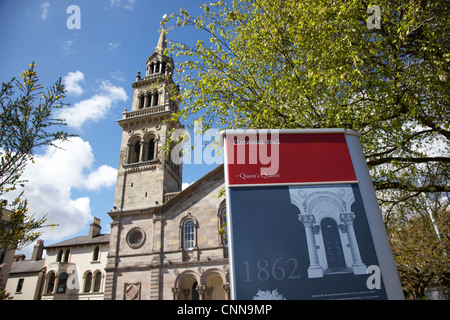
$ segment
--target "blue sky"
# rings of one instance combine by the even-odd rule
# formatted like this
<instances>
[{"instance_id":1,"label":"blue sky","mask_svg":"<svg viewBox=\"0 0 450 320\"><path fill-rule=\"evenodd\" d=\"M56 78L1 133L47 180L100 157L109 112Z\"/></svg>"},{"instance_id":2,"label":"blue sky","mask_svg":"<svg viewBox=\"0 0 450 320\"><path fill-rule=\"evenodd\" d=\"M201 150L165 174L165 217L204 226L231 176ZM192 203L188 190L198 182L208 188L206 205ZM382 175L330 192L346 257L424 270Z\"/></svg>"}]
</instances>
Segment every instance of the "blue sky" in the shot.
<instances>
[{"instance_id":1,"label":"blue sky","mask_svg":"<svg viewBox=\"0 0 450 320\"><path fill-rule=\"evenodd\" d=\"M121 119L124 107L130 110L133 93L131 86L138 69L145 70L145 60L153 53L158 40L161 20L164 14L178 12L181 6L193 15L201 13L200 5L206 0L166 0L162 1L148 0L42 0L0 0L0 74L2 83L8 81L13 77L17 77L34 60L37 66L36 70L43 86L50 86L61 76L68 92L66 100L70 105L61 112L68 124L65 130L79 136L62 146L63 150L48 148L39 150L35 164L30 164L24 174L28 181L25 195L29 201L30 212L39 217L46 213L48 223L58 223L58 227L44 230L43 239L47 245L69 238L87 234L93 216L100 218L103 232L109 232L110 217L106 213L112 209L122 130L115 120ZM193 182L214 168L217 164L209 165L192 164L183 166L183 181L185 185ZM195 42L200 34L186 28L170 31L167 37L172 39ZM80 8L80 29L69 29L66 24L74 12L66 10L73 4ZM21 251L31 258L30 247Z\"/></svg>"}]
</instances>

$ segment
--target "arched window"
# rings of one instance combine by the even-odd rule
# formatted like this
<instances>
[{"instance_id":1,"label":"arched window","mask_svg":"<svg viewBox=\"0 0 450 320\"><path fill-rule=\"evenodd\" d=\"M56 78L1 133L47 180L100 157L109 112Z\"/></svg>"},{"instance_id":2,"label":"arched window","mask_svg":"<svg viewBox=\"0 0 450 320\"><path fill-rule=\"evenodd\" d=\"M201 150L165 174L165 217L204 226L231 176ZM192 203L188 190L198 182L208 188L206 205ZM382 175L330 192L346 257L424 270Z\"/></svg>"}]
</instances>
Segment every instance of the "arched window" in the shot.
<instances>
[{"instance_id":1,"label":"arched window","mask_svg":"<svg viewBox=\"0 0 450 320\"><path fill-rule=\"evenodd\" d=\"M153 61L150 65L149 74L153 74L154 72L153 73L154 69L154 65Z\"/></svg>"},{"instance_id":2,"label":"arched window","mask_svg":"<svg viewBox=\"0 0 450 320\"><path fill-rule=\"evenodd\" d=\"M141 143L142 145L141 137L137 136L133 136L129 141L128 146L128 163L136 163L140 161L142 159L140 159L142 148Z\"/></svg>"},{"instance_id":3,"label":"arched window","mask_svg":"<svg viewBox=\"0 0 450 320\"><path fill-rule=\"evenodd\" d=\"M132 152L131 161L129 162L134 163L139 162L140 154L140 142L138 141L136 141L134 145L132 147Z\"/></svg>"},{"instance_id":4,"label":"arched window","mask_svg":"<svg viewBox=\"0 0 450 320\"><path fill-rule=\"evenodd\" d=\"M155 158L155 141L153 138L149 140L148 145L148 155L147 160L154 160Z\"/></svg>"},{"instance_id":5,"label":"arched window","mask_svg":"<svg viewBox=\"0 0 450 320\"><path fill-rule=\"evenodd\" d=\"M64 272L60 274L58 279L57 290L56 292L59 293L65 293L67 285L68 274Z\"/></svg>"},{"instance_id":6,"label":"arched window","mask_svg":"<svg viewBox=\"0 0 450 320\"><path fill-rule=\"evenodd\" d=\"M90 272L88 272L85 277L84 288L83 292L85 292L86 293L91 291L92 281L92 273Z\"/></svg>"},{"instance_id":7,"label":"arched window","mask_svg":"<svg viewBox=\"0 0 450 320\"><path fill-rule=\"evenodd\" d=\"M159 93L157 92L153 94L153 106L157 106L158 104Z\"/></svg>"},{"instance_id":8,"label":"arched window","mask_svg":"<svg viewBox=\"0 0 450 320\"><path fill-rule=\"evenodd\" d=\"M144 108L145 95L144 97L144 95L140 95L138 98L138 108L140 109Z\"/></svg>"},{"instance_id":9,"label":"arched window","mask_svg":"<svg viewBox=\"0 0 450 320\"><path fill-rule=\"evenodd\" d=\"M69 259L70 249L66 249L64 253L64 261L65 263L69 262Z\"/></svg>"},{"instance_id":10,"label":"arched window","mask_svg":"<svg viewBox=\"0 0 450 320\"><path fill-rule=\"evenodd\" d=\"M225 199L219 206L218 212L219 222L219 233L221 237L221 243L225 246L229 245L228 244L227 234L226 219L226 204Z\"/></svg>"},{"instance_id":11,"label":"arched window","mask_svg":"<svg viewBox=\"0 0 450 320\"><path fill-rule=\"evenodd\" d=\"M94 280L94 292L100 292L101 285L101 281L102 275L100 271L98 271L95 273Z\"/></svg>"},{"instance_id":12,"label":"arched window","mask_svg":"<svg viewBox=\"0 0 450 320\"><path fill-rule=\"evenodd\" d=\"M63 250L62 249L58 250L58 251L56 259L57 262L62 262Z\"/></svg>"},{"instance_id":13,"label":"arched window","mask_svg":"<svg viewBox=\"0 0 450 320\"><path fill-rule=\"evenodd\" d=\"M99 248L100 250L99 246L96 246L94 249L93 254L92 261L98 261L99 259Z\"/></svg>"},{"instance_id":14,"label":"arched window","mask_svg":"<svg viewBox=\"0 0 450 320\"><path fill-rule=\"evenodd\" d=\"M183 231L183 235L184 235L183 239L184 249L186 250L190 250L194 248L195 232L194 226L194 222L191 220L187 220L184 224Z\"/></svg>"},{"instance_id":15,"label":"arched window","mask_svg":"<svg viewBox=\"0 0 450 320\"><path fill-rule=\"evenodd\" d=\"M56 276L54 272L51 272L48 276L47 288L46 293L49 294L53 293L53 292L55 285Z\"/></svg>"}]
</instances>

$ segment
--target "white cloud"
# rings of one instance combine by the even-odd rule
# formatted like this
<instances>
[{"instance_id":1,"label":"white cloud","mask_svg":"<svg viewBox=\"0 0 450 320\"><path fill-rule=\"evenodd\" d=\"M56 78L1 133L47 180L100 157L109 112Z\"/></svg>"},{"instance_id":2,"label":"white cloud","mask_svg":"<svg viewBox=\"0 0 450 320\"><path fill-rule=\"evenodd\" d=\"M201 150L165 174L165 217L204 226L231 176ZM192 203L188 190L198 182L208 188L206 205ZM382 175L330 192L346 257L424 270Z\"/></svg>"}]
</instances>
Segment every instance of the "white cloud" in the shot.
<instances>
[{"instance_id":1,"label":"white cloud","mask_svg":"<svg viewBox=\"0 0 450 320\"><path fill-rule=\"evenodd\" d=\"M135 0L109 0L109 7L118 7L123 9L130 10L130 11L134 10L134 6Z\"/></svg>"},{"instance_id":2,"label":"white cloud","mask_svg":"<svg viewBox=\"0 0 450 320\"><path fill-rule=\"evenodd\" d=\"M67 75L63 77L63 83L67 92L67 94L75 96L77 96L81 95L84 91L80 85L79 86L79 82L84 80L84 75L81 71L78 71L74 72L68 72L68 74Z\"/></svg>"},{"instance_id":3,"label":"white cloud","mask_svg":"<svg viewBox=\"0 0 450 320\"><path fill-rule=\"evenodd\" d=\"M121 46L123 44L119 43L108 43L108 48L109 50L113 50Z\"/></svg>"},{"instance_id":4,"label":"white cloud","mask_svg":"<svg viewBox=\"0 0 450 320\"><path fill-rule=\"evenodd\" d=\"M411 150L418 152L422 154L427 157L447 157L450 153L450 145L447 139L443 138L441 134L435 133L432 134L428 133L426 134L418 135L417 138L411 141ZM429 128L423 126L408 122L408 123L403 124L402 128L404 131L413 133L426 132Z\"/></svg>"},{"instance_id":5,"label":"white cloud","mask_svg":"<svg viewBox=\"0 0 450 320\"><path fill-rule=\"evenodd\" d=\"M47 19L49 10L50 4L49 2L45 2L40 5L41 13L41 18L44 22Z\"/></svg>"},{"instance_id":6,"label":"white cloud","mask_svg":"<svg viewBox=\"0 0 450 320\"><path fill-rule=\"evenodd\" d=\"M191 183L183 182L182 185L182 190L183 190L190 186Z\"/></svg>"},{"instance_id":7,"label":"white cloud","mask_svg":"<svg viewBox=\"0 0 450 320\"><path fill-rule=\"evenodd\" d=\"M117 81L124 82L122 81L126 81L125 80L123 73L120 70L116 70L118 71L112 72L111 71L110 76Z\"/></svg>"},{"instance_id":8,"label":"white cloud","mask_svg":"<svg viewBox=\"0 0 450 320\"><path fill-rule=\"evenodd\" d=\"M85 189L98 191L104 186L113 186L116 182L117 170L111 167L106 165L102 165L96 170L90 173L87 177L83 184Z\"/></svg>"},{"instance_id":9,"label":"white cloud","mask_svg":"<svg viewBox=\"0 0 450 320\"><path fill-rule=\"evenodd\" d=\"M78 137L71 137L68 141L55 143L59 148L47 147L44 154L35 156L35 163L28 164L22 178L27 180L24 192L24 196L28 201L29 212L37 217L41 217L45 215L47 220L46 224L54 223L60 225L51 229L45 227L42 239L47 240L59 240L72 235L83 229L92 220L90 204L90 198L86 196L74 198L72 192L76 189L81 192L95 190L114 186L117 175L117 169L104 165L94 169L94 155L90 143Z\"/></svg>"},{"instance_id":10,"label":"white cloud","mask_svg":"<svg viewBox=\"0 0 450 320\"><path fill-rule=\"evenodd\" d=\"M67 55L73 53L73 49L72 48L74 44L74 41L72 40L68 40L64 42L63 42L62 46L64 51L64 55Z\"/></svg>"},{"instance_id":11,"label":"white cloud","mask_svg":"<svg viewBox=\"0 0 450 320\"><path fill-rule=\"evenodd\" d=\"M71 107L63 109L59 112L59 117L65 120L69 126L79 129L88 121L96 122L104 118L114 104L120 101L126 101L128 97L124 89L113 85L108 81L102 81L100 85L100 93L95 95L88 99L76 103Z\"/></svg>"}]
</instances>

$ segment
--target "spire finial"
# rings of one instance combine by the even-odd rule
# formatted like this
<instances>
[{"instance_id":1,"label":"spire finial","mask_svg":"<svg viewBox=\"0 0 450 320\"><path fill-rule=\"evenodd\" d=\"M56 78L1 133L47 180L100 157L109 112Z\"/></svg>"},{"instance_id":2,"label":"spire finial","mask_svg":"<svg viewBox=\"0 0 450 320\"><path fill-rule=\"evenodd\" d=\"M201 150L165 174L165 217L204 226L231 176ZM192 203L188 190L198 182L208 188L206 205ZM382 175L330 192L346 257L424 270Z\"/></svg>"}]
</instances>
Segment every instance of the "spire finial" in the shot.
<instances>
[{"instance_id":1,"label":"spire finial","mask_svg":"<svg viewBox=\"0 0 450 320\"><path fill-rule=\"evenodd\" d=\"M162 28L160 32L160 35L157 46L156 47L156 52L163 54L164 50L167 48L166 43L166 41L164 25L162 25Z\"/></svg>"}]
</instances>

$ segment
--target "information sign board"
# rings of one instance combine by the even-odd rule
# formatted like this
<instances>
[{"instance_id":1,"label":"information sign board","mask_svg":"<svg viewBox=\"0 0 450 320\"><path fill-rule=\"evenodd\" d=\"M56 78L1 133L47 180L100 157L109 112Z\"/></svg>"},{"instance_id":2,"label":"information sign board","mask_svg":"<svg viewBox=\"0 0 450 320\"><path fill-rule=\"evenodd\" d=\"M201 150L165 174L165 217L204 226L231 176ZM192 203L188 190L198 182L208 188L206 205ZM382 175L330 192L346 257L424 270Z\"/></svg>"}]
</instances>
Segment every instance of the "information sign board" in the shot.
<instances>
[{"instance_id":1,"label":"information sign board","mask_svg":"<svg viewBox=\"0 0 450 320\"><path fill-rule=\"evenodd\" d=\"M360 142L358 133L343 129L315 129L311 130L226 130L222 132L225 154L225 177L227 204L227 228L230 262L231 294L233 299L288 299L404 299L403 294L379 208Z\"/></svg>"}]
</instances>

